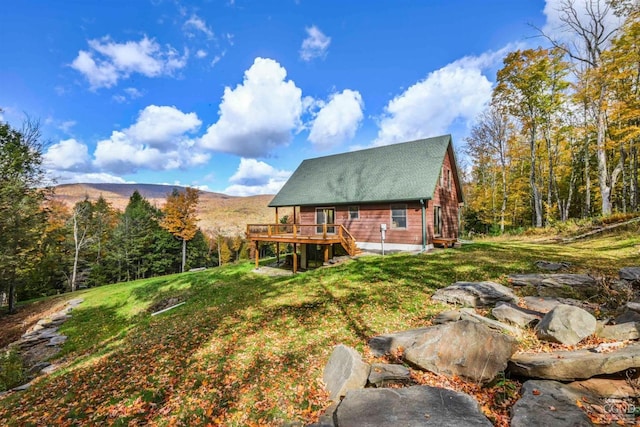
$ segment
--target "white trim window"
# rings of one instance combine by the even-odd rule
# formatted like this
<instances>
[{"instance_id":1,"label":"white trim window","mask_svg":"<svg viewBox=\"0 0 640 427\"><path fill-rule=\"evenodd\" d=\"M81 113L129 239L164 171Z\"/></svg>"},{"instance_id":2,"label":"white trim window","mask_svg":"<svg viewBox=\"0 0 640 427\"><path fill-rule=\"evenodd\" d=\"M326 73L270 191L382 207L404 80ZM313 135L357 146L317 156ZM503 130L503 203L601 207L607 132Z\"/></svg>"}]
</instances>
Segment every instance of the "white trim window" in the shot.
<instances>
[{"instance_id":1,"label":"white trim window","mask_svg":"<svg viewBox=\"0 0 640 427\"><path fill-rule=\"evenodd\" d=\"M391 213L391 229L407 229L407 204L396 204L395 205L391 205L390 209Z\"/></svg>"},{"instance_id":2,"label":"white trim window","mask_svg":"<svg viewBox=\"0 0 640 427\"><path fill-rule=\"evenodd\" d=\"M441 206L434 206L434 236L436 237L440 237L442 233L442 217Z\"/></svg>"},{"instance_id":3,"label":"white trim window","mask_svg":"<svg viewBox=\"0 0 640 427\"><path fill-rule=\"evenodd\" d=\"M351 220L359 220L359 206L349 206L348 209L348 219Z\"/></svg>"}]
</instances>

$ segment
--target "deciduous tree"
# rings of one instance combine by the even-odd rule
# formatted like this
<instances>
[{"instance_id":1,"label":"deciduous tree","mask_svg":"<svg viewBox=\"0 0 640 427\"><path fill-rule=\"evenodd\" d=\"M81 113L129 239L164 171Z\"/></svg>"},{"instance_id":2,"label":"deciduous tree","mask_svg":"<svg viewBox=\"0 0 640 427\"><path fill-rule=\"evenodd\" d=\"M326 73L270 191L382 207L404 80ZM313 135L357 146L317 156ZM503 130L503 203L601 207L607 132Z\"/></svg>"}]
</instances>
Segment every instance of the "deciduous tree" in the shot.
<instances>
[{"instance_id":1,"label":"deciduous tree","mask_svg":"<svg viewBox=\"0 0 640 427\"><path fill-rule=\"evenodd\" d=\"M164 215L161 224L163 228L182 241L182 264L181 271L184 272L186 261L186 249L187 241L191 240L195 235L198 229L197 224L198 219L196 215L196 210L199 198L199 194L198 190L191 188L186 188L183 193L175 189L172 193L168 195L163 211Z\"/></svg>"}]
</instances>

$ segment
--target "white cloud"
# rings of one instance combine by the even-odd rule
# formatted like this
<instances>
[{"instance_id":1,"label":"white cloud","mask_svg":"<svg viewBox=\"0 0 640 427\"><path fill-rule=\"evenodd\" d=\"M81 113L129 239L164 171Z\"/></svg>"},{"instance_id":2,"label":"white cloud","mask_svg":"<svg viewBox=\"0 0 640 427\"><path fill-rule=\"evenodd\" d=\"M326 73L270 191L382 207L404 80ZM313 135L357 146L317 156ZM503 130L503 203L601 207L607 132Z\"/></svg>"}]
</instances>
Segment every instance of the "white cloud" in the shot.
<instances>
[{"instance_id":1,"label":"white cloud","mask_svg":"<svg viewBox=\"0 0 640 427\"><path fill-rule=\"evenodd\" d=\"M196 57L200 59L205 58L207 56L207 52L202 49L199 49L196 53Z\"/></svg>"},{"instance_id":2,"label":"white cloud","mask_svg":"<svg viewBox=\"0 0 640 427\"><path fill-rule=\"evenodd\" d=\"M132 87L124 88L124 94L114 94L112 97L113 100L119 103L124 103L130 100L139 98L143 96L143 93L137 89Z\"/></svg>"},{"instance_id":3,"label":"white cloud","mask_svg":"<svg viewBox=\"0 0 640 427\"><path fill-rule=\"evenodd\" d=\"M74 139L67 139L55 144L51 145L43 156L43 163L45 168L58 171L86 171L90 163L90 157L88 152L88 148L85 144L81 143Z\"/></svg>"},{"instance_id":4,"label":"white cloud","mask_svg":"<svg viewBox=\"0 0 640 427\"><path fill-rule=\"evenodd\" d=\"M200 127L201 122L195 113L184 113L176 108L169 106L161 106L149 105L140 113L136 123L126 130L128 136L139 143L146 144L152 147L165 150L175 145L175 142L180 139L183 134L196 131Z\"/></svg>"},{"instance_id":5,"label":"white cloud","mask_svg":"<svg viewBox=\"0 0 640 427\"><path fill-rule=\"evenodd\" d=\"M429 74L425 79L416 83L390 101L385 108L385 114L380 118L378 136L374 142L376 146L417 139L443 134L454 122L459 120L471 123L491 99L492 84L482 72L483 69L495 65L495 61L502 56L490 52L478 57L465 57Z\"/></svg>"},{"instance_id":6,"label":"white cloud","mask_svg":"<svg viewBox=\"0 0 640 427\"><path fill-rule=\"evenodd\" d=\"M325 35L319 28L314 25L305 29L308 36L303 41L300 51L300 55L301 59L308 62L316 58L322 58L326 57L327 51L331 42L331 38Z\"/></svg>"},{"instance_id":7,"label":"white cloud","mask_svg":"<svg viewBox=\"0 0 640 427\"><path fill-rule=\"evenodd\" d=\"M131 181L127 181L120 177L106 173L94 172L85 173L83 172L61 171L50 171L50 177L55 180L55 184L80 183L132 183Z\"/></svg>"},{"instance_id":8,"label":"white cloud","mask_svg":"<svg viewBox=\"0 0 640 427\"><path fill-rule=\"evenodd\" d=\"M335 93L331 95L329 102L322 106L313 121L310 133L307 139L318 149L325 150L340 145L344 142L353 138L363 118L363 103L362 98L359 92L347 89L340 93Z\"/></svg>"},{"instance_id":9,"label":"white cloud","mask_svg":"<svg viewBox=\"0 0 640 427\"><path fill-rule=\"evenodd\" d=\"M292 173L291 171L278 170L264 162L251 159L241 158L240 163L236 172L229 180L232 185L226 188L223 192L226 194L238 196L248 196L262 194L275 194L280 190Z\"/></svg>"},{"instance_id":10,"label":"white cloud","mask_svg":"<svg viewBox=\"0 0 640 427\"><path fill-rule=\"evenodd\" d=\"M203 19L194 14L185 22L184 27L188 32L187 34L193 37L196 35L190 31L195 30L201 32L205 35L210 39L214 38L214 33L206 23Z\"/></svg>"},{"instance_id":11,"label":"white cloud","mask_svg":"<svg viewBox=\"0 0 640 427\"><path fill-rule=\"evenodd\" d=\"M141 74L148 77L156 77L166 75L172 75L175 71L184 67L188 56L186 51L181 57L174 48L168 46L163 50L156 41L145 36L139 42L129 41L122 43L113 42L109 37L87 41L91 50L87 51L81 50L70 66L83 74L89 82L92 89L104 87L111 87L117 84L120 79L125 79L135 73Z\"/></svg>"},{"instance_id":12,"label":"white cloud","mask_svg":"<svg viewBox=\"0 0 640 427\"><path fill-rule=\"evenodd\" d=\"M209 156L196 149L194 140L187 135L196 131L200 126L201 122L195 113L184 113L172 106L160 106L150 105L140 112L138 119L132 126L121 131L113 131L109 139L99 141L96 147L94 164L104 170L119 173L130 173L140 169L165 170L174 169L203 164L208 161Z\"/></svg>"},{"instance_id":13,"label":"white cloud","mask_svg":"<svg viewBox=\"0 0 640 427\"><path fill-rule=\"evenodd\" d=\"M58 125L58 128L64 132L69 132L69 130L77 124L77 122L72 120L68 120L63 122Z\"/></svg>"},{"instance_id":14,"label":"white cloud","mask_svg":"<svg viewBox=\"0 0 640 427\"><path fill-rule=\"evenodd\" d=\"M207 132L201 139L201 145L208 149L235 154L246 157L255 157L266 156L276 147L288 145L291 140L291 132L300 126L300 116L302 112L301 90L290 80L286 80L286 70L277 62L271 59L256 58L253 64L244 74L244 81L233 89L226 86L219 110L219 120L208 128Z\"/></svg>"}]
</instances>

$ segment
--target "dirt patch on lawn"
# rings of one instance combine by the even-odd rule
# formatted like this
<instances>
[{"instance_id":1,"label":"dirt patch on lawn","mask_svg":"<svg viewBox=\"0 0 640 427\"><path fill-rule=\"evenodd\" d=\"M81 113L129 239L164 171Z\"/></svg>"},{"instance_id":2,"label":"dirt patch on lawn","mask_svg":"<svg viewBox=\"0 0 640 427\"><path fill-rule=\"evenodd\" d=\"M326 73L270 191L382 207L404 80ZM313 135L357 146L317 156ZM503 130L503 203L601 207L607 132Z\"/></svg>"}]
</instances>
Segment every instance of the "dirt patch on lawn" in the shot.
<instances>
[{"instance_id":1,"label":"dirt patch on lawn","mask_svg":"<svg viewBox=\"0 0 640 427\"><path fill-rule=\"evenodd\" d=\"M16 341L42 318L61 310L65 303L74 296L70 294L62 296L17 307L15 314L6 314L6 312L0 312L0 348L3 348L9 344Z\"/></svg>"}]
</instances>

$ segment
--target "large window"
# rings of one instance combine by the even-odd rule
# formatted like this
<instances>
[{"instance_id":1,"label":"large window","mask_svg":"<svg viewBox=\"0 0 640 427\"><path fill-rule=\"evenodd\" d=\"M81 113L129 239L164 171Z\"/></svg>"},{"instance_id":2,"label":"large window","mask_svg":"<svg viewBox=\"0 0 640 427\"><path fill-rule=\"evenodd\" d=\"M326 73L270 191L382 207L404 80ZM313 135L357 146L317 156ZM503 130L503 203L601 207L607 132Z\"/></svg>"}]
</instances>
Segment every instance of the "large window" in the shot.
<instances>
[{"instance_id":1,"label":"large window","mask_svg":"<svg viewBox=\"0 0 640 427\"><path fill-rule=\"evenodd\" d=\"M349 206L348 209L349 219L352 220L358 220L359 218L359 207L357 206Z\"/></svg>"},{"instance_id":2,"label":"large window","mask_svg":"<svg viewBox=\"0 0 640 427\"><path fill-rule=\"evenodd\" d=\"M442 222L441 207L439 206L434 206L434 236L441 236L442 232Z\"/></svg>"},{"instance_id":3,"label":"large window","mask_svg":"<svg viewBox=\"0 0 640 427\"><path fill-rule=\"evenodd\" d=\"M391 205L391 228L394 229L403 228L407 228L407 205Z\"/></svg>"}]
</instances>

